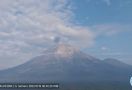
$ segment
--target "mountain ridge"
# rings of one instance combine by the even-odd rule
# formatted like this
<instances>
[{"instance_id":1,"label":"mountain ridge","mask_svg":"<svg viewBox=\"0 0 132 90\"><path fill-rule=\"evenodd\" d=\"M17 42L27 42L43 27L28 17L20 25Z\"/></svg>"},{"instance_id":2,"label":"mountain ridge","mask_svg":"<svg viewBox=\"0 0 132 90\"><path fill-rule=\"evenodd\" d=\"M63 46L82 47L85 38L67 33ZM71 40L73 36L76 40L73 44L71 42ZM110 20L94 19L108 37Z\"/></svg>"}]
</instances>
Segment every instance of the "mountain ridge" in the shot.
<instances>
[{"instance_id":1,"label":"mountain ridge","mask_svg":"<svg viewBox=\"0 0 132 90\"><path fill-rule=\"evenodd\" d=\"M6 70L0 71L0 82L29 82L27 83L34 82L46 82L69 83L74 83L72 84L79 83L86 83L84 84L91 83L113 83L118 82L125 83L129 81L130 76L132 72L132 68L128 66L129 67L124 66L127 64L120 65L120 67L116 64L117 65L109 63L111 62L101 60L99 59L84 53L81 51L71 46L67 45L59 47L61 46L50 48L49 51L45 51L42 55L38 56L23 64ZM55 52L58 52L59 49L59 52L63 52L63 54L57 53ZM67 55L62 55L65 54ZM70 50L70 54L69 52Z\"/></svg>"}]
</instances>

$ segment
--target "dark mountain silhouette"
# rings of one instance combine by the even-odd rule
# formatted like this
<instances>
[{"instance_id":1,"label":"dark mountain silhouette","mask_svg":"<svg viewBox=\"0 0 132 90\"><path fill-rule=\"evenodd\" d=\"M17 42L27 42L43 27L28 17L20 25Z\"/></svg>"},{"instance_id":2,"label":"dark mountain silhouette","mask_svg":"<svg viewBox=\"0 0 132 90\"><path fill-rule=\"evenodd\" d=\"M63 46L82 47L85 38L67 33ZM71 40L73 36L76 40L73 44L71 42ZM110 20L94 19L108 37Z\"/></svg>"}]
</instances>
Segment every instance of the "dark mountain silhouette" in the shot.
<instances>
[{"instance_id":1,"label":"dark mountain silhouette","mask_svg":"<svg viewBox=\"0 0 132 90\"><path fill-rule=\"evenodd\" d=\"M63 44L61 44L57 46L57 47L46 50L43 54L37 57L36 57L25 63L16 67L11 68L6 70L0 71L0 82L29 82L27 83L34 82L51 82L64 83L68 83L71 85L70 83L75 84L74 86L79 86L74 83L79 83L91 86L94 85L95 87L95 84L98 85L102 83L104 85L111 85L117 82L120 83L122 83L127 86L128 85L129 87L129 79L132 73L132 66L126 64L114 59L111 59L101 60L86 54L82 52L78 49L69 45ZM113 83L111 84L105 84L107 83Z\"/></svg>"}]
</instances>

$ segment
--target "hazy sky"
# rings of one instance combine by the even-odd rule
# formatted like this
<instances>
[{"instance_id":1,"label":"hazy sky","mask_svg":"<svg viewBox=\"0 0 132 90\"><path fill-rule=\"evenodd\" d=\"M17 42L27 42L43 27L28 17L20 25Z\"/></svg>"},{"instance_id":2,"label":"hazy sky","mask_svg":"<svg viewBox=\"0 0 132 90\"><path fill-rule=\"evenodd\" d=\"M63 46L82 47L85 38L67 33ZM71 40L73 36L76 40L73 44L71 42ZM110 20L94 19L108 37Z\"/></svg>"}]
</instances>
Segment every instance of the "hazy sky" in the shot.
<instances>
[{"instance_id":1,"label":"hazy sky","mask_svg":"<svg viewBox=\"0 0 132 90\"><path fill-rule=\"evenodd\" d=\"M116 58L122 61L132 64L132 0L1 0L0 5L0 69L11 67L20 64L29 60L33 57L37 56L47 48L53 46L58 43L67 43L77 47L81 49L85 52L101 59L108 58Z\"/></svg>"}]
</instances>

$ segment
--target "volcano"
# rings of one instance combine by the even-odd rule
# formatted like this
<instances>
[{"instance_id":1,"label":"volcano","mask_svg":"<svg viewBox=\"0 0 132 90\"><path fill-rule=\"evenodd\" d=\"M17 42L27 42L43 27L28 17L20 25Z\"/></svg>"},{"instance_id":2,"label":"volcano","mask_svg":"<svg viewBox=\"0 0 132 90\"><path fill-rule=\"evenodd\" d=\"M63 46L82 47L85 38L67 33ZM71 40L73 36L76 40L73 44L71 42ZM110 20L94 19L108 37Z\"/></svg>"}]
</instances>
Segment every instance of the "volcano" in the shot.
<instances>
[{"instance_id":1,"label":"volcano","mask_svg":"<svg viewBox=\"0 0 132 90\"><path fill-rule=\"evenodd\" d=\"M5 70L0 71L0 82L6 83L7 82L24 82L28 83L44 82L53 82L66 84L70 85L74 84L75 88L77 85L77 87L82 84L86 86L92 87L92 85L95 86L95 85L101 87L101 83L103 85L109 86L110 85L117 84L118 86L116 87L120 87L120 90L123 90L122 86L129 86L129 79L132 73L132 66L121 62L117 60L113 59L100 60L100 59L94 57L87 54L72 46L65 44L61 44L57 46L46 50L45 50L42 55L36 57L21 65ZM126 87L125 90L127 90Z\"/></svg>"}]
</instances>

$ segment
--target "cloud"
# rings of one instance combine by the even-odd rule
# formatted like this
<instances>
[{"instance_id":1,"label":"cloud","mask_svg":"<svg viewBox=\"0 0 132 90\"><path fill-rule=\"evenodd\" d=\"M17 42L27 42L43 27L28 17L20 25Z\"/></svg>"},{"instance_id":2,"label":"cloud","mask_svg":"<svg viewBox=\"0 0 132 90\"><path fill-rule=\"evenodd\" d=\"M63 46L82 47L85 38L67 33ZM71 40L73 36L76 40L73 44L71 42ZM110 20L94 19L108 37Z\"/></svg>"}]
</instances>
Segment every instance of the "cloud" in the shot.
<instances>
[{"instance_id":1,"label":"cloud","mask_svg":"<svg viewBox=\"0 0 132 90\"><path fill-rule=\"evenodd\" d=\"M0 48L1 46L0 53L0 63L4 61L2 60L9 59L15 62L24 62L30 58L38 54L47 47L49 47L57 43L67 43L80 47L88 47L92 45L94 41L94 35L92 31L85 27L75 25L71 23L73 15L72 11L70 7L70 2L67 0L1 0L0 7ZM7 66L6 62L4 62L2 67L1 68L6 64Z\"/></svg>"},{"instance_id":2,"label":"cloud","mask_svg":"<svg viewBox=\"0 0 132 90\"><path fill-rule=\"evenodd\" d=\"M96 37L103 36L110 36L108 37L115 35L126 32L131 32L131 30L132 26L129 24L120 24L112 23L114 24L110 23L112 24L105 24L95 25L90 28L93 30L94 30L94 34L96 34Z\"/></svg>"},{"instance_id":3,"label":"cloud","mask_svg":"<svg viewBox=\"0 0 132 90\"><path fill-rule=\"evenodd\" d=\"M101 49L102 51L106 51L110 49L105 46L102 46Z\"/></svg>"},{"instance_id":4,"label":"cloud","mask_svg":"<svg viewBox=\"0 0 132 90\"><path fill-rule=\"evenodd\" d=\"M1 46L0 53L0 63L4 64L0 67L1 68L5 68L5 67L19 64L28 60L32 57L36 56L46 48L54 45L58 43L66 43L82 48L86 48L91 47L94 43L96 38L97 38L102 35L112 35L118 33L118 32L126 30L126 28L131 28L130 26L118 25L97 25L89 27L86 27L74 24L72 21L74 17L74 13L72 11L71 7L70 0L1 0L0 7L0 48ZM7 65L7 62L11 62L9 63Z\"/></svg>"},{"instance_id":5,"label":"cloud","mask_svg":"<svg viewBox=\"0 0 132 90\"><path fill-rule=\"evenodd\" d=\"M103 2L105 2L109 7L111 4L111 0L103 0Z\"/></svg>"}]
</instances>

